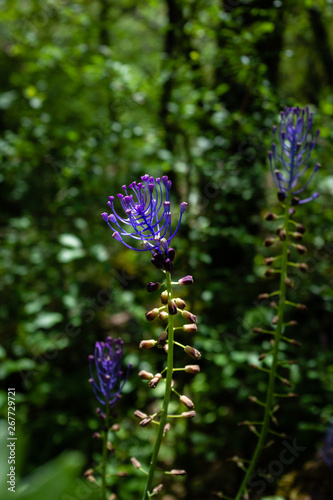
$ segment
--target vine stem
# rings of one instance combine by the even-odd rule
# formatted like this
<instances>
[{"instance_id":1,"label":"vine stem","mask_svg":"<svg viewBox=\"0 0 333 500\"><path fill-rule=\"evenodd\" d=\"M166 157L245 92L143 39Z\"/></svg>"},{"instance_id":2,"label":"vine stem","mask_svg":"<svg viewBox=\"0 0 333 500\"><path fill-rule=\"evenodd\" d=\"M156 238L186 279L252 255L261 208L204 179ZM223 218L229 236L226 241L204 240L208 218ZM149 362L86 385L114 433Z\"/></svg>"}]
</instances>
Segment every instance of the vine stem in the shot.
<instances>
[{"instance_id":1,"label":"vine stem","mask_svg":"<svg viewBox=\"0 0 333 500\"><path fill-rule=\"evenodd\" d=\"M286 296L286 285L285 280L287 276L288 252L289 232L288 230L290 214L289 215L290 202L288 198L285 201L284 226L286 233L286 238L282 244L281 269L279 294L278 319L274 339L273 359L270 371L263 423L257 444L249 466L247 470L236 497L235 500L241 500L244 492L246 491L248 482L255 468L261 452L264 446L266 437L269 430L269 426L274 402L274 397L275 381L278 363L279 347L282 334Z\"/></svg>"},{"instance_id":2,"label":"vine stem","mask_svg":"<svg viewBox=\"0 0 333 500\"><path fill-rule=\"evenodd\" d=\"M173 370L174 346L174 316L169 313L168 322L168 343L167 366L167 372L164 396L158 431L151 459L146 483L142 500L148 500L150 497L150 491L152 486L158 455L163 437L164 428L166 423L171 392ZM173 297L173 293L170 273L166 271L166 284L168 295L169 302Z\"/></svg>"},{"instance_id":3,"label":"vine stem","mask_svg":"<svg viewBox=\"0 0 333 500\"><path fill-rule=\"evenodd\" d=\"M108 431L109 427L109 413L110 411L108 401L106 403L106 408L105 429L103 439L102 463L102 469L101 473L102 479L102 500L107 500L106 497L107 493L106 484L106 474L107 452Z\"/></svg>"}]
</instances>

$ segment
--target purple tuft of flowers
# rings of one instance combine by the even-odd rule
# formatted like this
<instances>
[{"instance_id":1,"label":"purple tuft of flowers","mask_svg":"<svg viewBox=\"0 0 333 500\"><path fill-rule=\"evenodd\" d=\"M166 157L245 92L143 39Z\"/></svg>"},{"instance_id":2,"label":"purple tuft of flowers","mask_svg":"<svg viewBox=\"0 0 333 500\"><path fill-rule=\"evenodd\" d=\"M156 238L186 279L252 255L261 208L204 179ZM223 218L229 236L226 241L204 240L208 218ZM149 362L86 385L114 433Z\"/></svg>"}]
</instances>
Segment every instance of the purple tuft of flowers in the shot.
<instances>
[{"instance_id":1,"label":"purple tuft of flowers","mask_svg":"<svg viewBox=\"0 0 333 500\"><path fill-rule=\"evenodd\" d=\"M308 176L308 171L311 161L311 154L316 144L319 133L318 129L314 135L313 128L313 113L309 113L309 108L302 109L298 107L286 107L284 112L281 112L281 121L278 132L279 149L273 141L272 148L268 153L273 180L279 190L278 196L281 201L290 196L294 197L303 192L310 183L314 175L320 167L319 163L313 167L312 171ZM309 197L304 199L298 200L298 203L305 203L318 197L320 195L316 192ZM273 138L277 130L277 127L273 126ZM301 186L299 182L304 175L305 179Z\"/></svg>"},{"instance_id":2,"label":"purple tuft of flowers","mask_svg":"<svg viewBox=\"0 0 333 500\"><path fill-rule=\"evenodd\" d=\"M110 406L110 408L114 406L120 397L120 393L126 382L127 377L123 380L122 364L123 354L123 341L120 339L113 339L108 336L105 342L96 342L94 356L89 355L89 366L91 378L89 380L93 388L96 397L101 404ZM95 364L95 369L92 368Z\"/></svg>"},{"instance_id":3,"label":"purple tuft of flowers","mask_svg":"<svg viewBox=\"0 0 333 500\"><path fill-rule=\"evenodd\" d=\"M326 465L332 470L333 470L333 426L331 426L328 430L325 437L322 449L321 449L320 453Z\"/></svg>"},{"instance_id":4,"label":"purple tuft of flowers","mask_svg":"<svg viewBox=\"0 0 333 500\"><path fill-rule=\"evenodd\" d=\"M117 196L124 214L122 216L117 213L114 206L114 197L110 195L108 204L112 211L111 215L105 212L100 215L113 231L113 237L129 248L138 251L148 251L161 253L168 249L170 242L177 232L180 226L182 216L188 204L184 202L180 204L180 214L178 224L174 232L172 232L171 222L170 199L171 182L166 175L156 179L147 174L141 177L141 182L133 182L127 187L126 185L122 186L125 194L118 194ZM143 248L132 247L124 241L123 237L129 237L140 242Z\"/></svg>"}]
</instances>

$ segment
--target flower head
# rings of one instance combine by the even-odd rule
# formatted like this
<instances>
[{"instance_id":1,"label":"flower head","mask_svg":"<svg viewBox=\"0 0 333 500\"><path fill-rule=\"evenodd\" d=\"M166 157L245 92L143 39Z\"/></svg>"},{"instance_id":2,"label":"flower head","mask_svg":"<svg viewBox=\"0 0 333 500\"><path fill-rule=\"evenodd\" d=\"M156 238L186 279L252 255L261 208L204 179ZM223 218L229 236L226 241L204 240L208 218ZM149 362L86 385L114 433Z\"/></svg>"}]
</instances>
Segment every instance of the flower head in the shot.
<instances>
[{"instance_id":1,"label":"flower head","mask_svg":"<svg viewBox=\"0 0 333 500\"><path fill-rule=\"evenodd\" d=\"M122 186L125 194L118 194L117 196L124 212L123 216L118 215L114 207L114 197L110 195L108 204L112 211L110 215L105 212L100 215L113 231L113 237L124 244L127 247L139 251L145 251L149 250L153 253L167 251L171 240L176 234L180 226L182 215L186 209L187 203L183 202L180 206L180 215L177 227L173 233L171 223L170 198L171 182L166 175L156 179L146 174L140 178L142 182L132 182L127 189L126 185ZM129 237L142 243L142 248L136 248L131 246L124 241L122 237Z\"/></svg>"},{"instance_id":2,"label":"flower head","mask_svg":"<svg viewBox=\"0 0 333 500\"><path fill-rule=\"evenodd\" d=\"M333 470L333 426L331 426L328 430L325 437L322 449L321 450L321 455L326 465L332 470Z\"/></svg>"},{"instance_id":3,"label":"flower head","mask_svg":"<svg viewBox=\"0 0 333 500\"><path fill-rule=\"evenodd\" d=\"M279 152L276 145L273 141L272 144L272 150L268 152L273 179L279 190L278 196L280 200L290 197L296 196L304 191L311 181L316 171L320 168L320 164L315 165L310 175L307 175L311 160L311 154L316 144L319 133L318 129L314 136L313 129L313 114L309 112L308 108L301 109L298 107L286 108L284 112L281 112L281 121L278 131L278 138L280 145ZM305 203L320 196L315 192L308 198L300 200L297 203ZM299 180L305 175L305 182L300 187ZM273 138L277 130L277 127L273 126Z\"/></svg>"},{"instance_id":4,"label":"flower head","mask_svg":"<svg viewBox=\"0 0 333 500\"><path fill-rule=\"evenodd\" d=\"M117 401L120 397L120 393L127 379L127 377L121 382L123 373L121 369L123 354L123 341L120 339L113 339L108 336L105 342L96 342L94 356L90 355L89 358L89 366L91 377L89 381L92 385L96 397L101 404L105 405L114 406ZM95 377L93 371L93 363L95 366Z\"/></svg>"}]
</instances>

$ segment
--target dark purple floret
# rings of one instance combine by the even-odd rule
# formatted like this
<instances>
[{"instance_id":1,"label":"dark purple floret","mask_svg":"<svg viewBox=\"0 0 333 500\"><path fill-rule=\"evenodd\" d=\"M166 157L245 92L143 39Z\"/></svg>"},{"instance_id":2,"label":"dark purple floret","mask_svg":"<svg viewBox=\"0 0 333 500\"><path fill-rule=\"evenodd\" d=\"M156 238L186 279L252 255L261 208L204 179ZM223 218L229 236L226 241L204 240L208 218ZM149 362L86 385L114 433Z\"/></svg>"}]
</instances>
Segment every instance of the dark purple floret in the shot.
<instances>
[{"instance_id":1,"label":"dark purple floret","mask_svg":"<svg viewBox=\"0 0 333 500\"><path fill-rule=\"evenodd\" d=\"M317 163L312 169L311 173L307 172L311 161L311 154L316 144L319 133L319 129L313 134L313 114L309 112L308 108L301 109L298 107L286 108L284 112L281 112L281 121L278 131L278 139L279 147L272 141L272 150L268 152L273 180L279 190L278 195L279 200L282 201L288 197L292 198L303 192L310 183L314 175L321 166ZM316 192L307 198L299 200L300 204L313 200L320 195ZM299 185L300 177L304 178L303 185ZM273 138L277 130L277 127L273 126Z\"/></svg>"},{"instance_id":2,"label":"dark purple floret","mask_svg":"<svg viewBox=\"0 0 333 500\"><path fill-rule=\"evenodd\" d=\"M332 470L333 470L333 426L331 426L328 430L325 437L324 441L323 446L320 453L326 465Z\"/></svg>"},{"instance_id":3,"label":"dark purple floret","mask_svg":"<svg viewBox=\"0 0 333 500\"><path fill-rule=\"evenodd\" d=\"M109 336L105 342L96 342L94 356L90 355L89 358L89 366L91 378L88 380L92 385L95 395L99 402L104 405L114 406L120 397L120 393L126 382L127 377L123 380L122 364L123 354L123 341L120 339L113 339ZM93 370L93 364L95 367Z\"/></svg>"},{"instance_id":4,"label":"dark purple floret","mask_svg":"<svg viewBox=\"0 0 333 500\"><path fill-rule=\"evenodd\" d=\"M110 195L108 205L112 211L111 215L105 212L100 215L113 231L113 237L124 244L127 247L139 251L150 251L153 253L165 251L168 249L170 241L176 234L180 226L182 216L188 204L184 202L180 204L180 214L178 224L174 232L172 232L171 222L170 199L171 182L166 175L156 179L147 174L141 177L141 182L132 182L127 189L126 185L122 186L125 194L118 194L117 196L124 213L121 217L116 211L114 205L114 197ZM143 247L139 248L132 247L124 241L123 237L129 237L140 242ZM129 226L129 232L125 227Z\"/></svg>"}]
</instances>

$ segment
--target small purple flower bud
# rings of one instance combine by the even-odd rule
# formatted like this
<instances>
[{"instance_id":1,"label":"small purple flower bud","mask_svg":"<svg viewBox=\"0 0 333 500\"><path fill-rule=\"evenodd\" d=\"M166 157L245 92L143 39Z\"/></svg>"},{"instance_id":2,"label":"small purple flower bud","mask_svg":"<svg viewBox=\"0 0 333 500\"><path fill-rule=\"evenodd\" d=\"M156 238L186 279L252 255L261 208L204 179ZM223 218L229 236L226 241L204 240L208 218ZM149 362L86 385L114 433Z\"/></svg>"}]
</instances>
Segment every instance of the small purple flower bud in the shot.
<instances>
[{"instance_id":1,"label":"small purple flower bud","mask_svg":"<svg viewBox=\"0 0 333 500\"><path fill-rule=\"evenodd\" d=\"M136 469L140 469L141 467L141 463L134 457L133 457L130 459L133 465Z\"/></svg>"},{"instance_id":2,"label":"small purple flower bud","mask_svg":"<svg viewBox=\"0 0 333 500\"><path fill-rule=\"evenodd\" d=\"M192 323L196 323L197 319L197 317L193 314L190 312L186 310L182 310L181 313L184 319Z\"/></svg>"},{"instance_id":3,"label":"small purple flower bud","mask_svg":"<svg viewBox=\"0 0 333 500\"><path fill-rule=\"evenodd\" d=\"M181 414L183 418L194 418L196 415L196 413L193 409L192 411L186 412L182 412L182 414Z\"/></svg>"},{"instance_id":4,"label":"small purple flower bud","mask_svg":"<svg viewBox=\"0 0 333 500\"><path fill-rule=\"evenodd\" d=\"M160 335L157 342L160 347L164 347L168 338L168 333L165 331L163 331Z\"/></svg>"},{"instance_id":5,"label":"small purple flower bud","mask_svg":"<svg viewBox=\"0 0 333 500\"><path fill-rule=\"evenodd\" d=\"M150 380L152 379L154 375L149 372L145 371L146 370L141 370L138 375L140 379L145 380Z\"/></svg>"},{"instance_id":6,"label":"small purple flower bud","mask_svg":"<svg viewBox=\"0 0 333 500\"><path fill-rule=\"evenodd\" d=\"M122 239L119 233L118 232L114 232L112 236L113 238L121 242L122 242Z\"/></svg>"},{"instance_id":7,"label":"small purple flower bud","mask_svg":"<svg viewBox=\"0 0 333 500\"><path fill-rule=\"evenodd\" d=\"M179 398L182 403L190 409L194 408L194 404L191 399L184 395L183 395Z\"/></svg>"},{"instance_id":8,"label":"small purple flower bud","mask_svg":"<svg viewBox=\"0 0 333 500\"><path fill-rule=\"evenodd\" d=\"M168 272L172 272L173 268L173 265L170 259L171 258L166 258L164 261L164 266L163 264L164 269Z\"/></svg>"},{"instance_id":9,"label":"small purple flower bud","mask_svg":"<svg viewBox=\"0 0 333 500\"><path fill-rule=\"evenodd\" d=\"M174 300L170 300L168 303L168 308L169 314L174 315L178 314L177 313L177 306Z\"/></svg>"},{"instance_id":10,"label":"small purple flower bud","mask_svg":"<svg viewBox=\"0 0 333 500\"><path fill-rule=\"evenodd\" d=\"M159 310L156 308L153 309L149 311L145 314L147 320L149 321L153 321L159 314Z\"/></svg>"},{"instance_id":11,"label":"small purple flower bud","mask_svg":"<svg viewBox=\"0 0 333 500\"><path fill-rule=\"evenodd\" d=\"M150 340L144 340L140 342L139 347L140 349L145 350L152 348L156 345L156 341L152 339Z\"/></svg>"},{"instance_id":12,"label":"small purple flower bud","mask_svg":"<svg viewBox=\"0 0 333 500\"><path fill-rule=\"evenodd\" d=\"M190 346L185 346L184 351L191 357L196 360L200 359L201 355L201 353L197 350L194 348Z\"/></svg>"},{"instance_id":13,"label":"small purple flower bud","mask_svg":"<svg viewBox=\"0 0 333 500\"><path fill-rule=\"evenodd\" d=\"M148 384L149 387L155 389L158 384L162 378L162 375L159 373L158 373L153 377L154 378L150 380Z\"/></svg>"},{"instance_id":14,"label":"small purple flower bud","mask_svg":"<svg viewBox=\"0 0 333 500\"><path fill-rule=\"evenodd\" d=\"M171 262L173 262L175 257L175 250L173 248L169 248L168 251L168 256Z\"/></svg>"},{"instance_id":15,"label":"small purple flower bud","mask_svg":"<svg viewBox=\"0 0 333 500\"><path fill-rule=\"evenodd\" d=\"M178 284L182 286L190 285L194 283L193 277L189 275L186 276L178 280Z\"/></svg>"},{"instance_id":16,"label":"small purple flower bud","mask_svg":"<svg viewBox=\"0 0 333 500\"><path fill-rule=\"evenodd\" d=\"M146 288L148 292L153 292L159 290L161 288L161 284L158 282L150 282L146 284Z\"/></svg>"},{"instance_id":17,"label":"small purple flower bud","mask_svg":"<svg viewBox=\"0 0 333 500\"><path fill-rule=\"evenodd\" d=\"M186 308L186 304L184 300L180 298L175 298L174 300L176 304L179 309L184 309Z\"/></svg>"},{"instance_id":18,"label":"small purple flower bud","mask_svg":"<svg viewBox=\"0 0 333 500\"><path fill-rule=\"evenodd\" d=\"M108 219L108 214L105 212L104 211L101 215L102 218L106 223Z\"/></svg>"},{"instance_id":19,"label":"small purple flower bud","mask_svg":"<svg viewBox=\"0 0 333 500\"><path fill-rule=\"evenodd\" d=\"M200 372L200 368L199 365L186 365L185 368L185 372L188 373L192 374L196 374Z\"/></svg>"},{"instance_id":20,"label":"small purple flower bud","mask_svg":"<svg viewBox=\"0 0 333 500\"><path fill-rule=\"evenodd\" d=\"M186 202L182 202L180 206L180 212L182 215L185 211L188 205Z\"/></svg>"}]
</instances>

